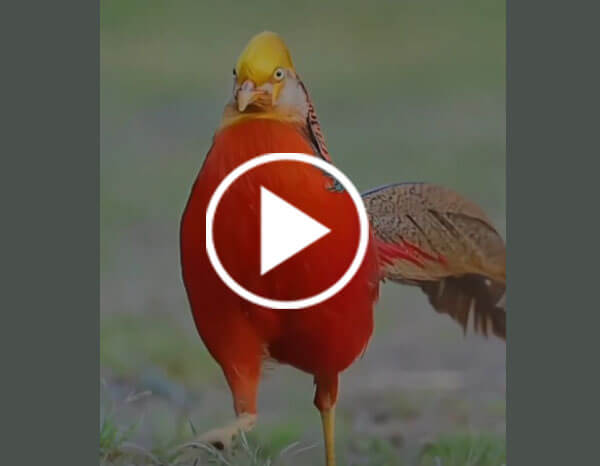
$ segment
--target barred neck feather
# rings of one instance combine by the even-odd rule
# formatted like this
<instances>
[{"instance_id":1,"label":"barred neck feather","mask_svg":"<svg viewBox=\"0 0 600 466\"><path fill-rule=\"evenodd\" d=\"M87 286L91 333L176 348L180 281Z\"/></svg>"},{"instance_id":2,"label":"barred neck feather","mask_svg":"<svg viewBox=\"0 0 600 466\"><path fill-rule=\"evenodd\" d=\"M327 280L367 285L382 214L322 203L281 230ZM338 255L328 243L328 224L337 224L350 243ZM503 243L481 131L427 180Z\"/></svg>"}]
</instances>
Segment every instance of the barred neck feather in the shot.
<instances>
[{"instance_id":1,"label":"barred neck feather","mask_svg":"<svg viewBox=\"0 0 600 466\"><path fill-rule=\"evenodd\" d=\"M324 135L321 129L321 126L314 105L306 87L300 79L299 82L304 92L307 105L306 125L311 141L317 152L322 158L329 162L332 161L328 151Z\"/></svg>"}]
</instances>

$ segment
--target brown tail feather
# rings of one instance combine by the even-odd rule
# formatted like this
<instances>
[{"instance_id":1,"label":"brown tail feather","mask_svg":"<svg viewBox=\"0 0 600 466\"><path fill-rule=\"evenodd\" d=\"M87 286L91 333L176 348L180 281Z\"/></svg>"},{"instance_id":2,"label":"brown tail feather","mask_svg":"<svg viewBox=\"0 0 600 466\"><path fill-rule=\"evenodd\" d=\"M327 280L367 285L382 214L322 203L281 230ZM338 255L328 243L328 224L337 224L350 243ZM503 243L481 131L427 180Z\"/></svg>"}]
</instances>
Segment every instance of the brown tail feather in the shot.
<instances>
[{"instance_id":1,"label":"brown tail feather","mask_svg":"<svg viewBox=\"0 0 600 466\"><path fill-rule=\"evenodd\" d=\"M490 332L506 340L506 311L499 303L505 292L505 243L480 207L452 190L427 183L405 183L385 186L368 191L363 196L372 227L378 251L382 279L387 279L406 284L418 286L426 293L432 306L440 313L448 314L466 330L472 313L474 330L487 336Z\"/></svg>"},{"instance_id":2,"label":"brown tail feather","mask_svg":"<svg viewBox=\"0 0 600 466\"><path fill-rule=\"evenodd\" d=\"M506 339L506 310L498 304L504 294L505 286L479 275L465 275L460 277L448 277L438 281L423 281L415 283L426 293L431 304L438 312L447 314L460 324L466 332L471 312L473 310L473 326L475 331L487 336L491 332L498 337Z\"/></svg>"}]
</instances>

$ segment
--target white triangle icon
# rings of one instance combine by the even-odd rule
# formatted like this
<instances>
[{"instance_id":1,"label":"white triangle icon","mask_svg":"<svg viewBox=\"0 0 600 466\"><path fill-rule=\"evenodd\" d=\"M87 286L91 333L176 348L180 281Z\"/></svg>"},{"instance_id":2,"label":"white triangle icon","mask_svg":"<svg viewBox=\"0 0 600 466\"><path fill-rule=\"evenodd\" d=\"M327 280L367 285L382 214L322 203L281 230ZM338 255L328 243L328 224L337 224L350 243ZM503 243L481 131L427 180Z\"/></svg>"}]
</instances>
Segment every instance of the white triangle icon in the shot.
<instances>
[{"instance_id":1,"label":"white triangle icon","mask_svg":"<svg viewBox=\"0 0 600 466\"><path fill-rule=\"evenodd\" d=\"M261 276L329 233L331 230L265 188L261 186L260 190L260 257L261 261L260 268Z\"/></svg>"}]
</instances>

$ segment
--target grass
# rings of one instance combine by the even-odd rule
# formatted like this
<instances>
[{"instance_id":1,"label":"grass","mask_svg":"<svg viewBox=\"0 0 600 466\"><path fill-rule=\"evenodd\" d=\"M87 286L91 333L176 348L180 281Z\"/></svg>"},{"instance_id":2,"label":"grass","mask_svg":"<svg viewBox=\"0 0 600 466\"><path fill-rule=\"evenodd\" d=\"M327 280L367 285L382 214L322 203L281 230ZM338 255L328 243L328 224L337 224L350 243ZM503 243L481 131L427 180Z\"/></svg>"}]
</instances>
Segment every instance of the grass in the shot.
<instances>
[{"instance_id":1,"label":"grass","mask_svg":"<svg viewBox=\"0 0 600 466\"><path fill-rule=\"evenodd\" d=\"M352 441L348 447L350 451L348 456L351 456L351 464L375 466L394 465L402 464L399 453L387 440L378 438L364 437L366 438L357 438Z\"/></svg>"},{"instance_id":2,"label":"grass","mask_svg":"<svg viewBox=\"0 0 600 466\"><path fill-rule=\"evenodd\" d=\"M273 431L261 442L255 433L246 434L240 433L229 450L221 451L211 446L194 441L198 433L192 422L188 423L189 429L184 437L175 433L170 441L163 445L147 449L134 441L134 437L144 421L143 416L134 423L119 425L117 412L127 405L136 403L151 394L147 392L129 396L121 402L105 401L101 407L100 444L100 465L105 466L146 465L175 466L197 466L204 465L227 466L266 466L312 464L313 459L306 463L306 451L323 449L320 443L306 444L297 440L299 433L280 431ZM501 466L506 464L505 440L503 436L488 434L455 434L442 436L435 441L424 446L416 462L407 463L401 451L386 439L369 436L352 436L342 446L338 440L339 465L384 466L407 466L411 464L418 466Z\"/></svg>"},{"instance_id":3,"label":"grass","mask_svg":"<svg viewBox=\"0 0 600 466\"><path fill-rule=\"evenodd\" d=\"M220 373L218 367L210 357L195 334L185 329L172 319L159 315L148 315L140 316L125 314L117 314L111 317L103 319L101 323L100 358L102 366L110 368L115 375L133 378L148 375L151 370L160 368L161 374L150 374L155 384L153 392L158 390L169 391L173 389L169 382L180 383L191 389L200 387ZM162 385L157 389L156 384Z\"/></svg>"},{"instance_id":4,"label":"grass","mask_svg":"<svg viewBox=\"0 0 600 466\"><path fill-rule=\"evenodd\" d=\"M110 409L102 412L100 431L100 464L108 466L133 465L188 466L195 466L208 464L223 466L271 466L275 462L264 451L260 446L250 442L245 434L241 433L230 450L223 452L211 446L192 441L180 443L173 442L169 448L155 448L149 450L133 442L132 438L139 427L139 423L121 426L115 420L114 412ZM297 451L297 443L293 443L281 450L281 455L285 454L290 456ZM190 421L191 433L196 434L195 429Z\"/></svg>"},{"instance_id":5,"label":"grass","mask_svg":"<svg viewBox=\"0 0 600 466\"><path fill-rule=\"evenodd\" d=\"M153 462L159 461L154 455L130 442L135 433L138 429L140 421L126 425L120 425L116 417L116 406L111 402L107 404L101 404L100 411L100 433L99 437L100 455L100 464L119 464L120 461L126 461L130 456L140 455ZM124 402L130 403L134 398L130 398Z\"/></svg>"},{"instance_id":6,"label":"grass","mask_svg":"<svg viewBox=\"0 0 600 466\"><path fill-rule=\"evenodd\" d=\"M211 446L194 441L198 433L192 421L188 420L189 430L182 436L180 432L172 432L171 438L162 442L157 442L155 447L148 449L133 440L145 421L142 414L135 423L120 424L118 418L119 411L150 396L150 392L129 395L123 401L115 401L104 389L101 406L99 446L100 446L100 464L108 466L134 465L195 466L208 464L224 466L270 466L284 456L288 459L306 449L297 442L288 441L289 436L280 437L282 432L278 432L268 450L274 452L271 456L254 438L254 433L249 437L242 433L236 438L230 450L221 451ZM277 444L282 446L276 450Z\"/></svg>"},{"instance_id":7,"label":"grass","mask_svg":"<svg viewBox=\"0 0 600 466\"><path fill-rule=\"evenodd\" d=\"M303 446L298 442L292 442L274 454L270 454L251 436L241 433L229 451L221 451L211 446L192 441L183 443L168 450L147 450L127 440L138 426L132 425L122 429L106 419L101 427L100 458L101 465L112 466L139 464L169 466L196 466L209 464L219 466L271 466L293 464L305 464L296 462L296 458L307 450L315 448L316 445ZM506 464L506 454L503 437L464 434L443 437L425 448L416 465L421 466L502 466ZM349 446L349 452L341 452L340 456L350 458L349 465L375 466L407 465L393 446L383 439L366 438L354 440ZM341 460L339 464L347 464Z\"/></svg>"},{"instance_id":8,"label":"grass","mask_svg":"<svg viewBox=\"0 0 600 466\"><path fill-rule=\"evenodd\" d=\"M444 436L434 443L424 448L422 456L420 460L419 466L500 466L506 464L506 449L504 437L488 435L455 434Z\"/></svg>"}]
</instances>

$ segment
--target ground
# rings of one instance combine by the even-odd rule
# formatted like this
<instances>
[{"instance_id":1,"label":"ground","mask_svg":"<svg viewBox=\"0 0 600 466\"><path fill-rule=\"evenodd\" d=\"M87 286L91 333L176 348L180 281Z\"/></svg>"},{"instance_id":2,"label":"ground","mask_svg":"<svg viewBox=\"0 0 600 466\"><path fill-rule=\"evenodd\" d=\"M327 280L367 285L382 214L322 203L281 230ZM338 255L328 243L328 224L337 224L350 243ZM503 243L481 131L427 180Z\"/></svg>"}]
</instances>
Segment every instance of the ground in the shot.
<instances>
[{"instance_id":1,"label":"ground","mask_svg":"<svg viewBox=\"0 0 600 466\"><path fill-rule=\"evenodd\" d=\"M233 15L225 8L188 0L173 2L103 0L101 48L101 347L102 419L101 458L105 464L148 464L155 462L194 464L191 453L204 455L201 464L257 464L312 465L324 462L319 415L312 405L313 388L310 376L280 365L268 371L260 387L258 428L221 460L212 452L194 449L178 456L172 449L191 440L195 434L230 422L234 413L223 377L196 334L180 277L178 243L178 224L189 190L208 148L230 88L231 67L247 38L264 28L279 31L288 42L297 67L313 96L334 161L362 190L396 181L429 181L449 186L481 204L503 234L505 230L505 2L383 2L367 12L351 1L344 7L317 2L309 8L301 1L288 8L283 2L241 3ZM435 313L418 290L386 283L376 313L376 331L366 355L342 375L338 413L337 447L340 465L500 466L505 463L505 343L467 333L445 316Z\"/></svg>"},{"instance_id":2,"label":"ground","mask_svg":"<svg viewBox=\"0 0 600 466\"><path fill-rule=\"evenodd\" d=\"M377 317L377 330L367 354L343 374L338 411L338 447L343 464L413 464L425 451L454 452L454 448L482 450L483 459L464 464L500 466L504 453L505 409L505 347L502 341L470 335L463 336L462 331L455 323L431 310L416 290L404 290L388 285L384 289ZM233 419L230 396L219 369L210 358L192 329L190 317L189 326L171 323L163 317L156 315L139 318L128 316L115 317L102 327L102 355L105 369L103 376L103 408L114 424L122 428L135 423L136 427L129 440L159 454L193 438L193 429L199 432L224 424ZM250 437L251 445L260 445L265 456L274 457L283 449L298 442L294 451L313 445L317 446L299 453L291 463L282 462L277 464L317 464L322 455L319 417L312 405L313 388L311 378L289 367L277 366L269 371L262 382L259 404L260 414L257 429Z\"/></svg>"}]
</instances>

